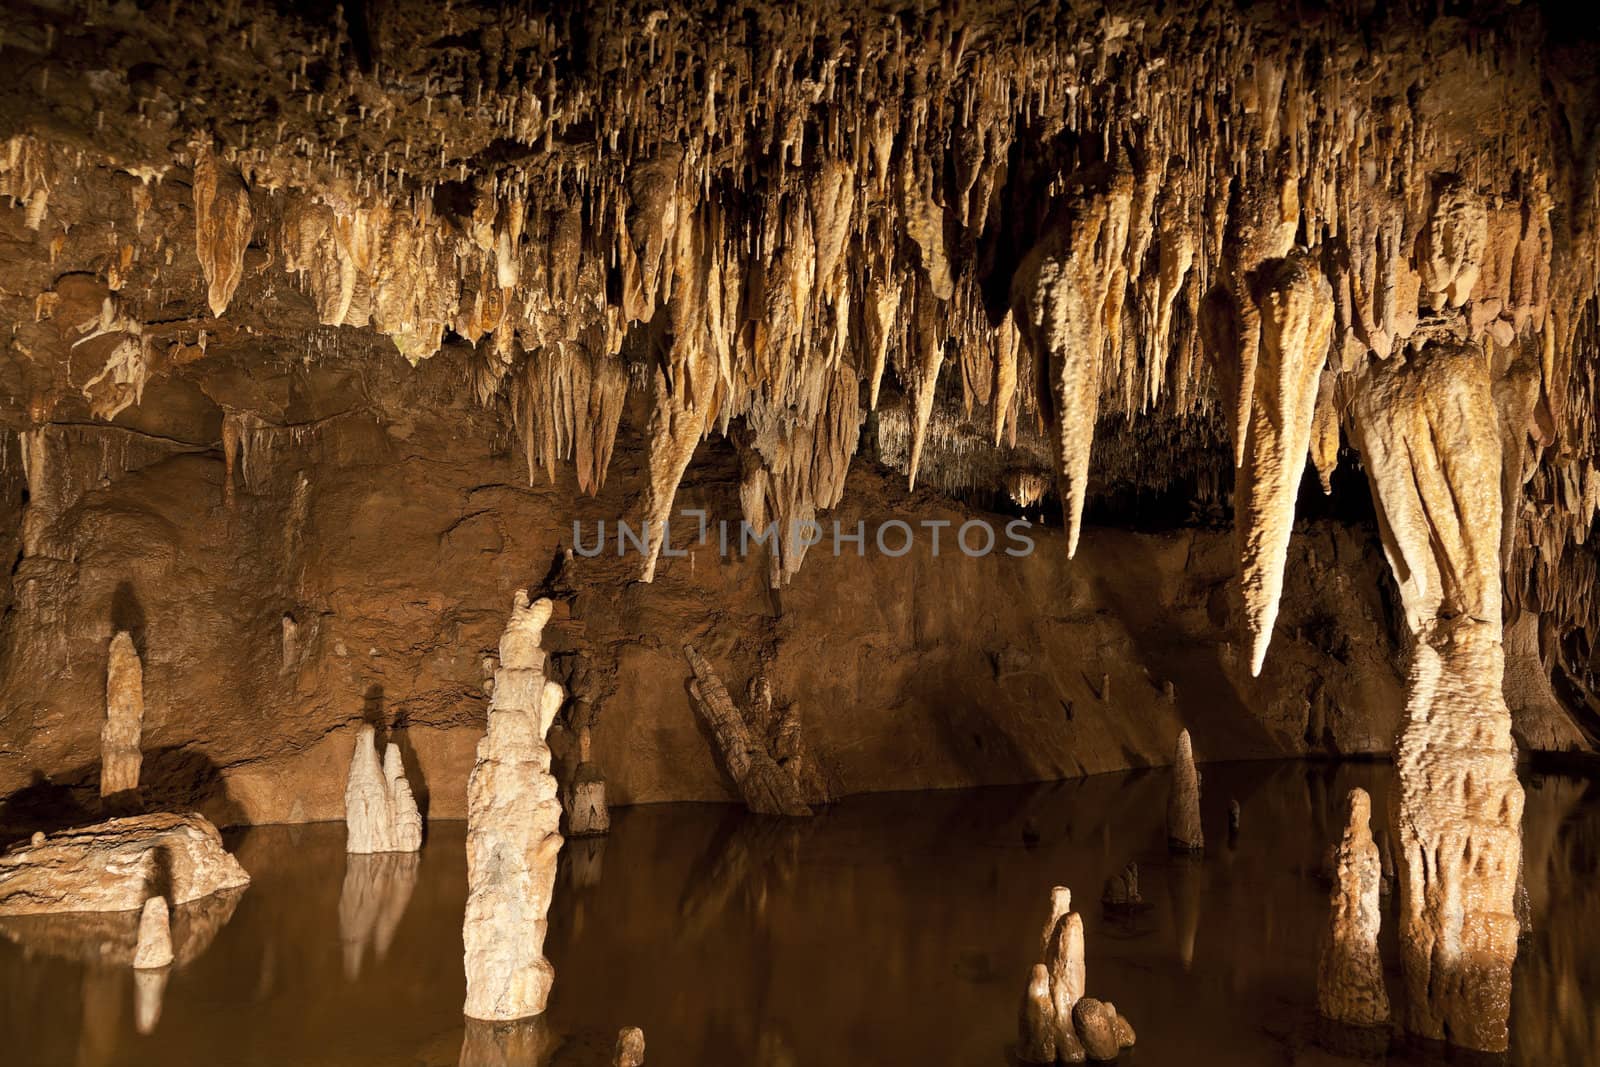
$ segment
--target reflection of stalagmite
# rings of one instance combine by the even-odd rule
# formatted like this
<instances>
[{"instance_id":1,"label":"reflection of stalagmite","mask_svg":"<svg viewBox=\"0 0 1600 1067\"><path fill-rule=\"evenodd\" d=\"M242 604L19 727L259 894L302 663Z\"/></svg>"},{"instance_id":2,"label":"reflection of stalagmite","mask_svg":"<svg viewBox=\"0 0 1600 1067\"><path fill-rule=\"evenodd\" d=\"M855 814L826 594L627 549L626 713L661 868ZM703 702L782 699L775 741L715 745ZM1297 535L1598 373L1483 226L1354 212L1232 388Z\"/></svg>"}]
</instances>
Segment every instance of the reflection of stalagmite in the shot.
<instances>
[{"instance_id":1,"label":"reflection of stalagmite","mask_svg":"<svg viewBox=\"0 0 1600 1067\"><path fill-rule=\"evenodd\" d=\"M1023 259L1013 284L1012 305L1018 326L1036 364L1049 360L1057 467L1066 516L1069 558L1076 553L1086 494L1090 456L1099 408L1102 360L1109 346L1115 356L1121 348L1121 318L1126 280L1124 253L1127 244L1133 188L1132 173L1119 171L1098 191L1081 191L1069 204L1065 218Z\"/></svg>"},{"instance_id":2,"label":"reflection of stalagmite","mask_svg":"<svg viewBox=\"0 0 1600 1067\"><path fill-rule=\"evenodd\" d=\"M541 1017L518 1019L510 1021L487 1021L468 1017L466 1023L458 1067L539 1067L547 1062L554 1040L547 1022Z\"/></svg>"},{"instance_id":3,"label":"reflection of stalagmite","mask_svg":"<svg viewBox=\"0 0 1600 1067\"><path fill-rule=\"evenodd\" d=\"M125 631L116 634L110 645L106 693L106 718L102 731L102 763L100 792L102 797L137 790L142 759L140 748L144 710L141 662L131 636Z\"/></svg>"},{"instance_id":4,"label":"reflection of stalagmite","mask_svg":"<svg viewBox=\"0 0 1600 1067\"><path fill-rule=\"evenodd\" d=\"M171 972L168 966L134 971L135 1025L138 1034L145 1035L153 1033L159 1021L164 1001L164 994Z\"/></svg>"},{"instance_id":5,"label":"reflection of stalagmite","mask_svg":"<svg viewBox=\"0 0 1600 1067\"><path fill-rule=\"evenodd\" d=\"M1200 777L1194 763L1191 740L1187 730L1182 730L1176 745L1173 768L1173 778L1167 813L1167 829L1169 845L1176 850L1197 851L1204 848L1204 840L1199 810L1200 788Z\"/></svg>"},{"instance_id":6,"label":"reflection of stalagmite","mask_svg":"<svg viewBox=\"0 0 1600 1067\"><path fill-rule=\"evenodd\" d=\"M421 819L412 790L405 776L402 757L398 746L392 742L387 745L382 765L378 761L374 726L365 723L358 731L345 791L348 853L357 854L416 851L421 845Z\"/></svg>"},{"instance_id":7,"label":"reflection of stalagmite","mask_svg":"<svg viewBox=\"0 0 1600 1067\"><path fill-rule=\"evenodd\" d=\"M134 969L149 969L166 967L172 963L174 958L167 902L163 896L151 896L145 903L141 914L133 963Z\"/></svg>"},{"instance_id":8,"label":"reflection of stalagmite","mask_svg":"<svg viewBox=\"0 0 1600 1067\"><path fill-rule=\"evenodd\" d=\"M352 980L358 978L369 946L379 962L384 959L411 898L417 878L420 856L414 852L391 852L375 854L348 854L339 904L339 925L346 977Z\"/></svg>"},{"instance_id":9,"label":"reflection of stalagmite","mask_svg":"<svg viewBox=\"0 0 1600 1067\"><path fill-rule=\"evenodd\" d=\"M511 1020L543 1013L555 971L542 954L561 841L559 830L561 811L545 738L565 696L560 685L545 677L541 635L554 607L547 598L530 603L526 592L516 593L511 619L502 638L487 733L478 746L477 760L469 780L467 849L469 893L463 929L467 983L465 1014L473 1020Z\"/></svg>"},{"instance_id":10,"label":"reflection of stalagmite","mask_svg":"<svg viewBox=\"0 0 1600 1067\"><path fill-rule=\"evenodd\" d=\"M1337 851L1335 884L1330 903L1330 915L1322 943L1318 968L1318 1004L1321 1014L1336 1021L1358 1026L1376 1026L1389 1022L1389 1003L1384 985L1378 943L1381 914L1379 907L1381 868L1379 851L1370 831L1370 799L1364 790L1354 788L1349 795L1349 821Z\"/></svg>"},{"instance_id":11,"label":"reflection of stalagmite","mask_svg":"<svg viewBox=\"0 0 1600 1067\"><path fill-rule=\"evenodd\" d=\"M1400 589L1412 642L1405 721L1396 749L1399 795L1395 819L1400 877L1400 942L1407 987L1407 1027L1420 1035L1490 1052L1506 1049L1512 963L1516 954L1515 887L1520 858L1523 793L1517 779L1509 713L1502 694L1500 445L1486 359L1478 348L1452 341L1431 343L1402 363L1394 359L1371 364L1354 387L1352 427L1379 506L1379 531Z\"/></svg>"},{"instance_id":12,"label":"reflection of stalagmite","mask_svg":"<svg viewBox=\"0 0 1600 1067\"><path fill-rule=\"evenodd\" d=\"M755 813L808 817L811 813L794 779L777 764L761 742L753 736L742 715L734 705L725 687L706 660L691 646L686 644L683 651L695 675L690 687L694 702L716 739L728 771L750 810Z\"/></svg>"},{"instance_id":13,"label":"reflection of stalagmite","mask_svg":"<svg viewBox=\"0 0 1600 1067\"><path fill-rule=\"evenodd\" d=\"M619 1031L613 1058L613 1067L641 1067L645 1062L645 1040L643 1030L637 1027L628 1027Z\"/></svg>"},{"instance_id":14,"label":"reflection of stalagmite","mask_svg":"<svg viewBox=\"0 0 1600 1067\"><path fill-rule=\"evenodd\" d=\"M1260 352L1257 358L1245 459L1235 491L1237 532L1241 543L1241 580L1253 676L1260 673L1278 610L1297 494L1307 458L1320 378L1331 336L1334 308L1329 284L1308 255L1301 253L1267 263L1258 272L1254 299L1261 312Z\"/></svg>"}]
</instances>

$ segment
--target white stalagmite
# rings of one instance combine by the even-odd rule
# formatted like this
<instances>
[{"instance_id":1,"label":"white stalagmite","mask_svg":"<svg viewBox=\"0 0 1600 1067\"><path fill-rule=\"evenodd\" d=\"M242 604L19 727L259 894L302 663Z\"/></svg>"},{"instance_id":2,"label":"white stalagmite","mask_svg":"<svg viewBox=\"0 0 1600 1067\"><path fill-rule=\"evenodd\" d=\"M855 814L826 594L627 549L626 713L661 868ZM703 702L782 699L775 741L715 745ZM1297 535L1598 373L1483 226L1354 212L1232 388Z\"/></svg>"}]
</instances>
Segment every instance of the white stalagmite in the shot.
<instances>
[{"instance_id":1,"label":"white stalagmite","mask_svg":"<svg viewBox=\"0 0 1600 1067\"><path fill-rule=\"evenodd\" d=\"M1336 852L1335 885L1330 898L1330 911L1318 960L1318 1009L1328 1019L1357 1026L1376 1026L1388 1023L1391 1010L1384 985L1378 938L1381 922L1380 900L1381 864L1379 852L1370 830L1371 802L1365 790L1350 790L1348 824Z\"/></svg>"},{"instance_id":2,"label":"white stalagmite","mask_svg":"<svg viewBox=\"0 0 1600 1067\"><path fill-rule=\"evenodd\" d=\"M1049 361L1057 467L1068 530L1068 556L1075 556L1086 497L1089 463L1099 409L1102 363L1108 347L1115 358L1121 351L1121 317L1127 278L1123 255L1127 244L1134 182L1131 172L1118 171L1099 190L1082 190L1071 200L1065 217L1024 257L1013 282L1010 305L1035 362Z\"/></svg>"},{"instance_id":3,"label":"white stalagmite","mask_svg":"<svg viewBox=\"0 0 1600 1067\"><path fill-rule=\"evenodd\" d=\"M388 743L381 765L377 756L375 727L365 723L358 731L345 790L348 853L359 854L417 851L421 846L421 819L412 790L405 776L402 757L398 745Z\"/></svg>"},{"instance_id":4,"label":"white stalagmite","mask_svg":"<svg viewBox=\"0 0 1600 1067\"><path fill-rule=\"evenodd\" d=\"M1418 1035L1492 1053L1507 1049L1511 977L1519 929L1513 904L1521 856L1522 788L1518 782L1511 719L1502 691L1504 661L1501 606L1501 449L1487 360L1476 345L1449 340L1432 342L1404 358L1370 363L1354 385L1352 428L1378 504L1378 527L1401 594L1412 642L1404 723L1396 750L1400 945L1406 984L1406 1026Z\"/></svg>"},{"instance_id":5,"label":"white stalagmite","mask_svg":"<svg viewBox=\"0 0 1600 1067\"><path fill-rule=\"evenodd\" d=\"M147 899L141 913L133 963L134 969L149 969L165 967L171 964L174 958L171 938L169 909L164 896L156 895Z\"/></svg>"},{"instance_id":6,"label":"white stalagmite","mask_svg":"<svg viewBox=\"0 0 1600 1067\"><path fill-rule=\"evenodd\" d=\"M1260 349L1257 359L1244 465L1235 492L1237 533L1241 552L1241 581L1253 676L1260 674L1279 607L1296 499L1310 447L1320 379L1332 333L1334 309L1330 285L1307 253L1297 253L1266 264L1258 271L1254 297L1261 314Z\"/></svg>"},{"instance_id":7,"label":"white stalagmite","mask_svg":"<svg viewBox=\"0 0 1600 1067\"><path fill-rule=\"evenodd\" d=\"M1190 735L1186 729L1180 732L1175 749L1172 784L1167 813L1168 844L1176 850L1199 851L1205 846L1199 810L1200 776L1195 766Z\"/></svg>"},{"instance_id":8,"label":"white stalagmite","mask_svg":"<svg viewBox=\"0 0 1600 1067\"><path fill-rule=\"evenodd\" d=\"M142 723L145 712L142 681L142 665L130 633L123 631L115 634L109 649L106 694L106 716L101 735L102 757L100 793L103 797L138 789L142 760L141 749Z\"/></svg>"},{"instance_id":9,"label":"white stalagmite","mask_svg":"<svg viewBox=\"0 0 1600 1067\"><path fill-rule=\"evenodd\" d=\"M554 607L547 598L530 603L526 592L517 591L509 624L502 637L487 732L478 747L477 760L469 780L467 850L469 892L463 930L467 984L465 1015L477 1020L513 1020L544 1012L555 970L543 954L548 912L554 888L557 857L563 842L558 830L561 812L545 737L565 697L561 686L545 677L541 635Z\"/></svg>"}]
</instances>

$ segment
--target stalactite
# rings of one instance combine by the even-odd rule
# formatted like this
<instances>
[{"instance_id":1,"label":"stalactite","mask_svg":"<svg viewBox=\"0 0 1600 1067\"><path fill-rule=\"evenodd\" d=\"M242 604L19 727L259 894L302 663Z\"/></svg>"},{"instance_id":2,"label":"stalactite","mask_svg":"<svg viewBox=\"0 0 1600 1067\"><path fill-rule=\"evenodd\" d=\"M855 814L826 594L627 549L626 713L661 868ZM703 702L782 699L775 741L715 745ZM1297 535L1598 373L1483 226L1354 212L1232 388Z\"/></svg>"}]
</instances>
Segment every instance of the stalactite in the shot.
<instances>
[{"instance_id":1,"label":"stalactite","mask_svg":"<svg viewBox=\"0 0 1600 1067\"><path fill-rule=\"evenodd\" d=\"M242 278L245 252L251 238L253 218L248 190L236 171L215 159L209 146L201 145L196 151L193 185L197 252L208 286L207 299L213 315L222 317Z\"/></svg>"}]
</instances>

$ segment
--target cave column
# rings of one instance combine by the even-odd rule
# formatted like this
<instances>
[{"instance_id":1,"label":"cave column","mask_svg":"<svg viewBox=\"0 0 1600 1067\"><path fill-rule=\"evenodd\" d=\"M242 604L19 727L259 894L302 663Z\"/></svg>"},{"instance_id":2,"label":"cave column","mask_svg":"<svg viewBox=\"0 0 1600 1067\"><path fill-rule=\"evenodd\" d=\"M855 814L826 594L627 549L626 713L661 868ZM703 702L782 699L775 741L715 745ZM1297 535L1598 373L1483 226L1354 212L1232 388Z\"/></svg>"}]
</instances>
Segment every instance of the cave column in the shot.
<instances>
[{"instance_id":1,"label":"cave column","mask_svg":"<svg viewBox=\"0 0 1600 1067\"><path fill-rule=\"evenodd\" d=\"M1520 861L1523 792L1517 779L1510 713L1503 696L1500 542L1500 447L1487 358L1475 345L1436 340L1404 360L1373 361L1354 384L1350 398L1351 425L1372 485L1384 548L1400 588L1411 642L1404 724L1396 748L1398 795L1394 815L1400 865L1400 938L1406 990L1405 1025L1417 1035L1494 1053L1507 1049L1511 975L1518 929L1513 903Z\"/></svg>"}]
</instances>

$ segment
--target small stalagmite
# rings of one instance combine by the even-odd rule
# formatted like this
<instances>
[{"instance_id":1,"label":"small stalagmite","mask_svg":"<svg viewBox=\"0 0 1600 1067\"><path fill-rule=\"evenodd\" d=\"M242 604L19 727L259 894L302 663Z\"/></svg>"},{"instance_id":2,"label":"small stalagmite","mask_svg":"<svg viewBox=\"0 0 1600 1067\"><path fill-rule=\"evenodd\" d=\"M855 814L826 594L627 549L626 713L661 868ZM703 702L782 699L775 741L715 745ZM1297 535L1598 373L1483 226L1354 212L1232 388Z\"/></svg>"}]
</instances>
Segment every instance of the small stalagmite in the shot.
<instances>
[{"instance_id":1,"label":"small stalagmite","mask_svg":"<svg viewBox=\"0 0 1600 1067\"><path fill-rule=\"evenodd\" d=\"M641 1067L645 1062L645 1037L642 1029L638 1027L628 1027L619 1031L613 1058L613 1067Z\"/></svg>"},{"instance_id":2,"label":"small stalagmite","mask_svg":"<svg viewBox=\"0 0 1600 1067\"><path fill-rule=\"evenodd\" d=\"M122 631L115 635L109 648L106 694L106 718L102 730L102 763L100 793L103 798L138 789L142 757L140 748L144 705L141 662L130 633Z\"/></svg>"},{"instance_id":3,"label":"small stalagmite","mask_svg":"<svg viewBox=\"0 0 1600 1067\"><path fill-rule=\"evenodd\" d=\"M171 964L174 958L171 936L169 910L164 896L156 895L146 900L141 913L133 965L134 969L151 969L165 967Z\"/></svg>"},{"instance_id":4,"label":"small stalagmite","mask_svg":"<svg viewBox=\"0 0 1600 1067\"><path fill-rule=\"evenodd\" d=\"M1356 1026L1381 1026L1390 1020L1390 1008L1384 984L1378 942L1381 914L1379 904L1381 873L1380 853L1370 830L1371 797L1359 787L1348 794L1349 820L1336 853L1335 885L1330 899L1330 914L1320 950L1318 973L1318 1009L1328 1019Z\"/></svg>"},{"instance_id":5,"label":"small stalagmite","mask_svg":"<svg viewBox=\"0 0 1600 1067\"><path fill-rule=\"evenodd\" d=\"M1053 1064L1056 1060L1055 1014L1052 1000L1049 969L1044 963L1038 963L1033 966L1020 1008L1018 1059L1025 1063L1042 1064Z\"/></svg>"},{"instance_id":6,"label":"small stalagmite","mask_svg":"<svg viewBox=\"0 0 1600 1067\"><path fill-rule=\"evenodd\" d=\"M1168 841L1171 848L1181 851L1199 851L1205 848L1200 816L1200 776L1195 766L1190 735L1186 729L1180 732L1176 747L1173 768L1173 779L1167 814Z\"/></svg>"},{"instance_id":7,"label":"small stalagmite","mask_svg":"<svg viewBox=\"0 0 1600 1067\"><path fill-rule=\"evenodd\" d=\"M487 731L479 745L468 788L467 860L469 893L463 931L467 992L464 1011L471 1020L514 1020L543 1013L554 977L554 967L542 955L562 838L559 832L561 810L545 737L566 696L560 685L545 676L541 638L554 606L548 598L530 602L526 592L517 591L507 631L502 636Z\"/></svg>"},{"instance_id":8,"label":"small stalagmite","mask_svg":"<svg viewBox=\"0 0 1600 1067\"><path fill-rule=\"evenodd\" d=\"M564 806L567 814L567 832L569 836L594 836L609 832L609 815L606 796L606 782L598 767L591 759L591 731L586 725L578 730L579 761L566 793Z\"/></svg>"},{"instance_id":9,"label":"small stalagmite","mask_svg":"<svg viewBox=\"0 0 1600 1067\"><path fill-rule=\"evenodd\" d=\"M381 765L377 756L375 727L366 723L358 731L345 791L348 854L363 854L417 851L421 846L421 819L413 793L405 776L402 757L398 745L388 743Z\"/></svg>"},{"instance_id":10,"label":"small stalagmite","mask_svg":"<svg viewBox=\"0 0 1600 1067\"><path fill-rule=\"evenodd\" d=\"M1017 1057L1024 1063L1083 1063L1090 1059L1114 1059L1119 1048L1132 1047L1133 1028L1118 1018L1112 1006L1088 999L1088 1018L1095 1024L1088 1029L1080 1020L1080 1006L1086 1002L1086 967L1082 916L1071 910L1071 892L1066 886L1056 886L1051 890L1049 915L1041 936L1042 961L1033 967L1019 1008Z\"/></svg>"}]
</instances>

